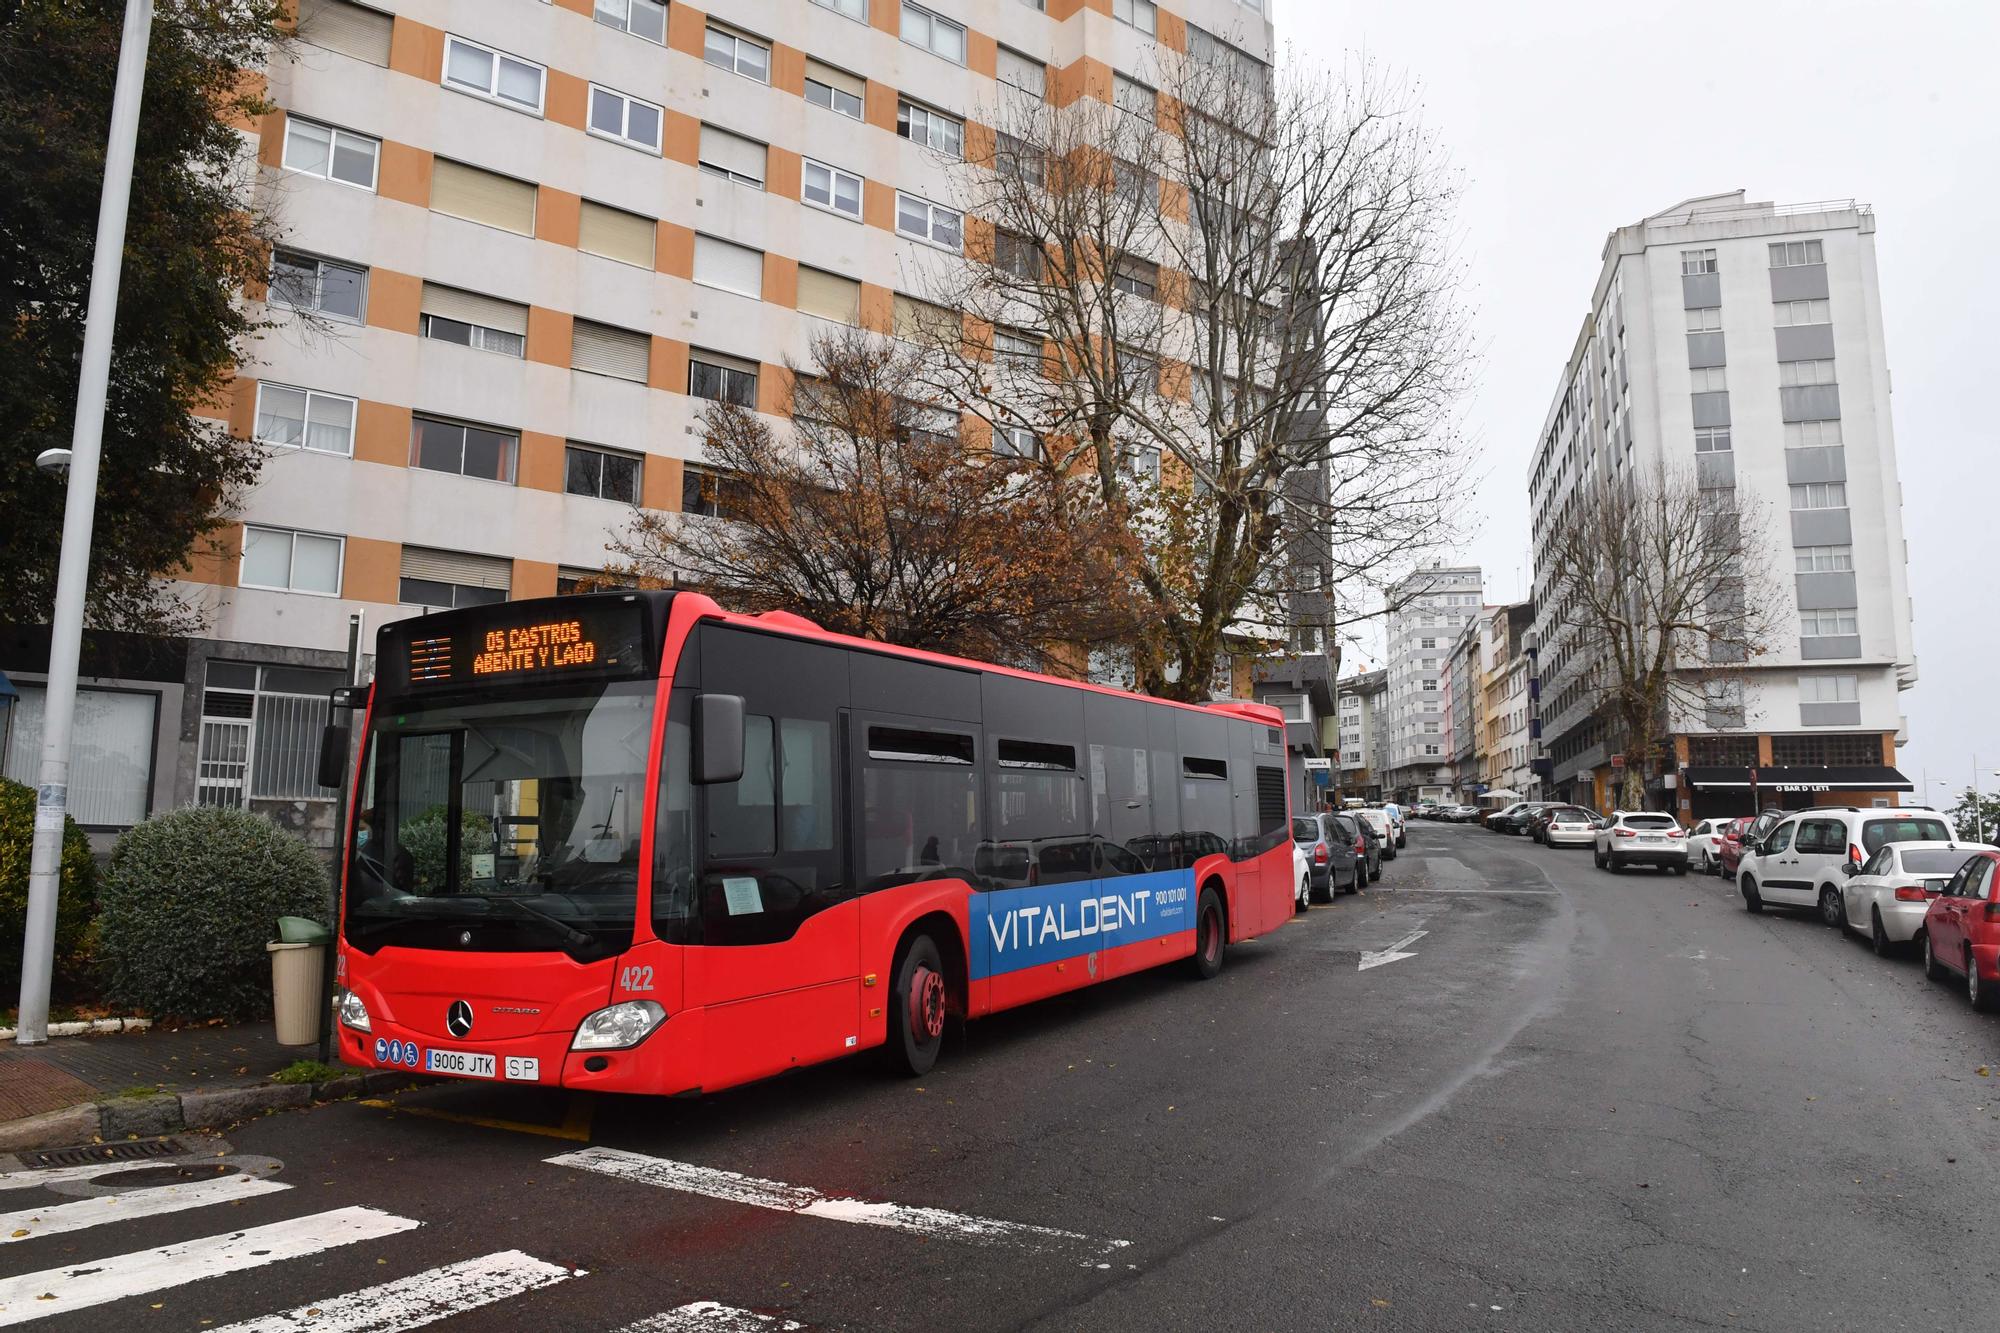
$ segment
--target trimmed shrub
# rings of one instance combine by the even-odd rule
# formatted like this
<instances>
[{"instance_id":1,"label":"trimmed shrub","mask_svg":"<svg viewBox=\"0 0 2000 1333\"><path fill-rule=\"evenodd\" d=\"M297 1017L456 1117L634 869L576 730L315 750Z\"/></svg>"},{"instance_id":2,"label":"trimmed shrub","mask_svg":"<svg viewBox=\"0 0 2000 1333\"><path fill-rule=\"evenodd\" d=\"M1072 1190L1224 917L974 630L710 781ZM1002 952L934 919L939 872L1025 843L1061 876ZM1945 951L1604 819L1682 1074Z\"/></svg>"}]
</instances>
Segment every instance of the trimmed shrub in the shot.
<instances>
[{"instance_id":1,"label":"trimmed shrub","mask_svg":"<svg viewBox=\"0 0 2000 1333\"><path fill-rule=\"evenodd\" d=\"M107 1000L167 1019L251 1019L268 1015L271 1007L269 962L264 945L276 937L276 919L284 915L325 918L327 882L320 858L298 836L246 811L196 807L161 814L129 829L116 843L102 892L99 949Z\"/></svg>"},{"instance_id":2,"label":"trimmed shrub","mask_svg":"<svg viewBox=\"0 0 2000 1333\"><path fill-rule=\"evenodd\" d=\"M0 1003L11 1004L19 989L31 865L36 796L33 787L0 778ZM86 966L90 926L96 909L97 875L86 835L73 819L65 819L55 941L55 967L58 980L77 980Z\"/></svg>"}]
</instances>

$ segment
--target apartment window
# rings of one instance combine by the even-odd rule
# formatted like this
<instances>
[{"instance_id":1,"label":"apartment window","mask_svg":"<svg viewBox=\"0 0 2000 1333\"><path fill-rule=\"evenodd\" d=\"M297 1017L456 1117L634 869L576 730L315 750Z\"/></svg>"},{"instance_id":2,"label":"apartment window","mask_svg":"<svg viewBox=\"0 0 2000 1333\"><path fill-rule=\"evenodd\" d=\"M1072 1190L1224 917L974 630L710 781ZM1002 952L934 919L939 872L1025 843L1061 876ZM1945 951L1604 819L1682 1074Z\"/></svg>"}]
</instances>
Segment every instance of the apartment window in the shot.
<instances>
[{"instance_id":1,"label":"apartment window","mask_svg":"<svg viewBox=\"0 0 2000 1333\"><path fill-rule=\"evenodd\" d=\"M995 136L994 170L999 174L1028 183L1041 184L1045 177L1045 164L1041 150L1014 136L998 131Z\"/></svg>"},{"instance_id":2,"label":"apartment window","mask_svg":"<svg viewBox=\"0 0 2000 1333\"><path fill-rule=\"evenodd\" d=\"M1836 383L1834 361L1830 359L1817 360L1780 362L1780 387L1792 387L1810 385L1830 385Z\"/></svg>"},{"instance_id":3,"label":"apartment window","mask_svg":"<svg viewBox=\"0 0 2000 1333\"><path fill-rule=\"evenodd\" d=\"M1157 9L1152 0L1113 0L1113 16L1119 21L1135 27L1149 35L1157 34Z\"/></svg>"},{"instance_id":4,"label":"apartment window","mask_svg":"<svg viewBox=\"0 0 2000 1333\"><path fill-rule=\"evenodd\" d=\"M738 477L690 463L684 465L681 508L683 513L728 520L738 518L744 509L745 487Z\"/></svg>"},{"instance_id":5,"label":"apartment window","mask_svg":"<svg viewBox=\"0 0 2000 1333\"><path fill-rule=\"evenodd\" d=\"M1858 675L1852 674L1800 675L1798 682L1800 701L1807 704L1820 703L1858 703Z\"/></svg>"},{"instance_id":6,"label":"apartment window","mask_svg":"<svg viewBox=\"0 0 2000 1333\"><path fill-rule=\"evenodd\" d=\"M1692 392L1699 393L1725 391L1727 387L1725 366L1691 368Z\"/></svg>"},{"instance_id":7,"label":"apartment window","mask_svg":"<svg viewBox=\"0 0 2000 1333\"><path fill-rule=\"evenodd\" d=\"M993 266L1003 272L1031 282L1039 281L1043 274L1042 254L1039 244L1029 237L1011 231L995 231Z\"/></svg>"},{"instance_id":8,"label":"apartment window","mask_svg":"<svg viewBox=\"0 0 2000 1333\"><path fill-rule=\"evenodd\" d=\"M1697 453L1708 453L1729 452L1733 450L1731 427L1725 426L1695 428L1695 449Z\"/></svg>"},{"instance_id":9,"label":"apartment window","mask_svg":"<svg viewBox=\"0 0 2000 1333\"><path fill-rule=\"evenodd\" d=\"M579 247L582 251L648 269L654 268L657 225L653 219L614 208L586 199L581 203Z\"/></svg>"},{"instance_id":10,"label":"apartment window","mask_svg":"<svg viewBox=\"0 0 2000 1333\"><path fill-rule=\"evenodd\" d=\"M1842 445L1841 422L1837 419L1830 420L1789 422L1785 423L1785 448L1822 447Z\"/></svg>"},{"instance_id":11,"label":"apartment window","mask_svg":"<svg viewBox=\"0 0 2000 1333\"><path fill-rule=\"evenodd\" d=\"M1681 252L1682 275L1713 274L1718 272L1717 259L1717 251L1712 248L1695 250L1685 250Z\"/></svg>"},{"instance_id":12,"label":"apartment window","mask_svg":"<svg viewBox=\"0 0 2000 1333\"><path fill-rule=\"evenodd\" d=\"M1028 331L996 326L993 332L995 354L1004 361L1025 366L1039 367L1042 361L1043 347L1041 337Z\"/></svg>"},{"instance_id":13,"label":"apartment window","mask_svg":"<svg viewBox=\"0 0 2000 1333\"><path fill-rule=\"evenodd\" d=\"M1139 165L1118 159L1114 164L1114 190L1119 197L1143 206L1151 206L1157 204L1158 194L1157 179L1154 174Z\"/></svg>"},{"instance_id":14,"label":"apartment window","mask_svg":"<svg viewBox=\"0 0 2000 1333\"><path fill-rule=\"evenodd\" d=\"M526 306L427 282L423 288L419 336L485 351L518 358L524 357L528 314Z\"/></svg>"},{"instance_id":15,"label":"apartment window","mask_svg":"<svg viewBox=\"0 0 2000 1333\"><path fill-rule=\"evenodd\" d=\"M1033 431L1022 426L1004 426L995 429L993 436L993 451L996 455L1027 460L1038 460L1042 457L1043 449L1041 438Z\"/></svg>"},{"instance_id":16,"label":"apartment window","mask_svg":"<svg viewBox=\"0 0 2000 1333\"><path fill-rule=\"evenodd\" d=\"M1435 671L1439 665L1438 659L1432 658L1420 659L1419 665L1421 670L1430 671Z\"/></svg>"},{"instance_id":17,"label":"apartment window","mask_svg":"<svg viewBox=\"0 0 2000 1333\"><path fill-rule=\"evenodd\" d=\"M1442 753L1440 746L1436 744L1428 744L1423 747L1423 754L1426 756L1438 756Z\"/></svg>"},{"instance_id":18,"label":"apartment window","mask_svg":"<svg viewBox=\"0 0 2000 1333\"><path fill-rule=\"evenodd\" d=\"M511 585L511 562L495 557L406 546L402 547L398 601L405 605L449 609L505 602Z\"/></svg>"},{"instance_id":19,"label":"apartment window","mask_svg":"<svg viewBox=\"0 0 2000 1333\"><path fill-rule=\"evenodd\" d=\"M690 353L689 382L688 393L692 396L754 409L756 403L758 369L756 363L698 349Z\"/></svg>"},{"instance_id":20,"label":"apartment window","mask_svg":"<svg viewBox=\"0 0 2000 1333\"><path fill-rule=\"evenodd\" d=\"M695 239L693 279L696 283L761 300L764 252L698 233Z\"/></svg>"},{"instance_id":21,"label":"apartment window","mask_svg":"<svg viewBox=\"0 0 2000 1333\"><path fill-rule=\"evenodd\" d=\"M900 136L956 158L963 156L963 123L955 118L905 99L899 101L897 131Z\"/></svg>"},{"instance_id":22,"label":"apartment window","mask_svg":"<svg viewBox=\"0 0 2000 1333\"><path fill-rule=\"evenodd\" d=\"M1439 687L1437 678L1427 677L1422 679L1420 686L1421 691L1426 692L1433 692L1437 691Z\"/></svg>"},{"instance_id":23,"label":"apartment window","mask_svg":"<svg viewBox=\"0 0 2000 1333\"><path fill-rule=\"evenodd\" d=\"M1795 548L1795 573L1841 572L1852 571L1854 567L1851 545L1828 545Z\"/></svg>"},{"instance_id":24,"label":"apartment window","mask_svg":"<svg viewBox=\"0 0 2000 1333\"><path fill-rule=\"evenodd\" d=\"M859 324L860 284L854 279L801 265L798 274L797 308L800 312L851 326Z\"/></svg>"},{"instance_id":25,"label":"apartment window","mask_svg":"<svg viewBox=\"0 0 2000 1333\"><path fill-rule=\"evenodd\" d=\"M430 206L433 211L532 237L535 229L537 192L534 184L444 158L434 160Z\"/></svg>"},{"instance_id":26,"label":"apartment window","mask_svg":"<svg viewBox=\"0 0 2000 1333\"><path fill-rule=\"evenodd\" d=\"M700 171L761 189L765 187L768 150L766 145L708 124L702 124L699 137L698 162Z\"/></svg>"},{"instance_id":27,"label":"apartment window","mask_svg":"<svg viewBox=\"0 0 2000 1333\"><path fill-rule=\"evenodd\" d=\"M346 396L261 382L258 387L256 439L279 447L297 447L344 456L351 456L357 401Z\"/></svg>"},{"instance_id":28,"label":"apartment window","mask_svg":"<svg viewBox=\"0 0 2000 1333\"><path fill-rule=\"evenodd\" d=\"M1824 262L1822 241L1810 240L1774 243L1769 246L1770 266L1774 268L1820 264Z\"/></svg>"},{"instance_id":29,"label":"apartment window","mask_svg":"<svg viewBox=\"0 0 2000 1333\"><path fill-rule=\"evenodd\" d=\"M565 490L567 494L593 497L636 505L639 499L641 459L634 455L570 443L565 449Z\"/></svg>"},{"instance_id":30,"label":"apartment window","mask_svg":"<svg viewBox=\"0 0 2000 1333\"><path fill-rule=\"evenodd\" d=\"M712 65L766 84L769 80L770 47L762 42L711 23L706 26L704 60Z\"/></svg>"},{"instance_id":31,"label":"apartment window","mask_svg":"<svg viewBox=\"0 0 2000 1333\"><path fill-rule=\"evenodd\" d=\"M867 0L812 0L816 4L859 22L867 23Z\"/></svg>"},{"instance_id":32,"label":"apartment window","mask_svg":"<svg viewBox=\"0 0 2000 1333\"><path fill-rule=\"evenodd\" d=\"M595 17L597 22L659 44L665 45L667 5L660 0L596 0Z\"/></svg>"},{"instance_id":33,"label":"apartment window","mask_svg":"<svg viewBox=\"0 0 2000 1333\"><path fill-rule=\"evenodd\" d=\"M388 66L393 23L391 15L342 0L301 0L297 35L306 42L382 67Z\"/></svg>"},{"instance_id":34,"label":"apartment window","mask_svg":"<svg viewBox=\"0 0 2000 1333\"><path fill-rule=\"evenodd\" d=\"M1719 331L1722 326L1720 306L1689 309L1685 311L1687 331L1691 333Z\"/></svg>"},{"instance_id":35,"label":"apartment window","mask_svg":"<svg viewBox=\"0 0 2000 1333\"><path fill-rule=\"evenodd\" d=\"M1121 346L1116 353L1116 369L1122 391L1129 397L1135 398L1152 396L1158 392L1159 368L1157 360Z\"/></svg>"},{"instance_id":36,"label":"apartment window","mask_svg":"<svg viewBox=\"0 0 2000 1333\"><path fill-rule=\"evenodd\" d=\"M571 368L575 370L642 383L648 380L650 337L644 333L577 318L573 325Z\"/></svg>"},{"instance_id":37,"label":"apartment window","mask_svg":"<svg viewBox=\"0 0 2000 1333\"><path fill-rule=\"evenodd\" d=\"M962 321L958 312L896 292L893 298L892 328L895 337L906 341L935 344L959 338L962 333Z\"/></svg>"},{"instance_id":38,"label":"apartment window","mask_svg":"<svg viewBox=\"0 0 2000 1333\"><path fill-rule=\"evenodd\" d=\"M802 200L808 204L840 213L857 220L861 217L862 180L859 176L811 159L805 159L802 168Z\"/></svg>"},{"instance_id":39,"label":"apartment window","mask_svg":"<svg viewBox=\"0 0 2000 1333\"><path fill-rule=\"evenodd\" d=\"M809 59L806 63L805 98L810 103L858 120L864 117L865 81L851 74Z\"/></svg>"},{"instance_id":40,"label":"apartment window","mask_svg":"<svg viewBox=\"0 0 2000 1333\"><path fill-rule=\"evenodd\" d=\"M997 51L996 75L999 82L1030 94L1039 99L1046 95L1046 66L1043 62L1025 54L1003 46Z\"/></svg>"},{"instance_id":41,"label":"apartment window","mask_svg":"<svg viewBox=\"0 0 2000 1333\"><path fill-rule=\"evenodd\" d=\"M661 151L662 109L658 106L610 89L593 84L590 89L589 132L656 154Z\"/></svg>"},{"instance_id":42,"label":"apartment window","mask_svg":"<svg viewBox=\"0 0 2000 1333\"><path fill-rule=\"evenodd\" d=\"M1158 446L1128 445L1124 451L1127 471L1133 478L1156 487L1161 481L1161 450Z\"/></svg>"},{"instance_id":43,"label":"apartment window","mask_svg":"<svg viewBox=\"0 0 2000 1333\"><path fill-rule=\"evenodd\" d=\"M1114 103L1118 108L1149 122L1155 119L1157 104L1157 95L1154 89L1122 75L1114 75Z\"/></svg>"},{"instance_id":44,"label":"apartment window","mask_svg":"<svg viewBox=\"0 0 2000 1333\"><path fill-rule=\"evenodd\" d=\"M360 267L286 251L274 253L272 276L268 291L269 302L345 322L361 323L365 302L366 270Z\"/></svg>"},{"instance_id":45,"label":"apartment window","mask_svg":"<svg viewBox=\"0 0 2000 1333\"><path fill-rule=\"evenodd\" d=\"M1422 732L1425 734L1441 734L1441 722L1437 721L1427 721L1422 724Z\"/></svg>"},{"instance_id":46,"label":"apartment window","mask_svg":"<svg viewBox=\"0 0 2000 1333\"><path fill-rule=\"evenodd\" d=\"M1830 299L1817 299L1774 302L1774 322L1777 327L1824 324L1830 322Z\"/></svg>"},{"instance_id":47,"label":"apartment window","mask_svg":"<svg viewBox=\"0 0 2000 1333\"><path fill-rule=\"evenodd\" d=\"M901 10L901 35L903 40L960 65L965 64L966 34L964 27L929 10L905 0Z\"/></svg>"},{"instance_id":48,"label":"apartment window","mask_svg":"<svg viewBox=\"0 0 2000 1333\"><path fill-rule=\"evenodd\" d=\"M86 827L129 826L145 819L155 776L159 693L82 687L76 691L72 730L72 760L68 778L67 805L69 815ZM39 781L47 686L16 679L18 696L1 716L0 737L5 739L4 762L0 762L0 775L30 787ZM249 726L247 711L231 728L229 739L235 741ZM239 766L247 768L250 749L240 751Z\"/></svg>"},{"instance_id":49,"label":"apartment window","mask_svg":"<svg viewBox=\"0 0 2000 1333\"><path fill-rule=\"evenodd\" d=\"M241 586L333 596L340 593L344 538L254 525L246 525L240 573Z\"/></svg>"},{"instance_id":50,"label":"apartment window","mask_svg":"<svg viewBox=\"0 0 2000 1333\"><path fill-rule=\"evenodd\" d=\"M1801 610L1801 637L1818 637L1851 636L1859 634L1856 608L1822 609Z\"/></svg>"},{"instance_id":51,"label":"apartment window","mask_svg":"<svg viewBox=\"0 0 2000 1333\"><path fill-rule=\"evenodd\" d=\"M282 166L286 169L372 191L376 188L380 141L374 138L288 116Z\"/></svg>"},{"instance_id":52,"label":"apartment window","mask_svg":"<svg viewBox=\"0 0 2000 1333\"><path fill-rule=\"evenodd\" d=\"M418 414L413 419L411 465L423 469L513 484L520 437L515 432Z\"/></svg>"},{"instance_id":53,"label":"apartment window","mask_svg":"<svg viewBox=\"0 0 2000 1333\"><path fill-rule=\"evenodd\" d=\"M957 211L899 191L897 198L897 232L957 252L962 246L962 215Z\"/></svg>"},{"instance_id":54,"label":"apartment window","mask_svg":"<svg viewBox=\"0 0 2000 1333\"><path fill-rule=\"evenodd\" d=\"M1152 262L1129 255L1122 255L1116 260L1111 277L1112 286L1117 290L1149 300L1155 299L1157 291L1158 269Z\"/></svg>"},{"instance_id":55,"label":"apartment window","mask_svg":"<svg viewBox=\"0 0 2000 1333\"><path fill-rule=\"evenodd\" d=\"M447 38L443 81L445 85L541 115L543 108L545 72L542 66L517 58L453 35Z\"/></svg>"}]
</instances>

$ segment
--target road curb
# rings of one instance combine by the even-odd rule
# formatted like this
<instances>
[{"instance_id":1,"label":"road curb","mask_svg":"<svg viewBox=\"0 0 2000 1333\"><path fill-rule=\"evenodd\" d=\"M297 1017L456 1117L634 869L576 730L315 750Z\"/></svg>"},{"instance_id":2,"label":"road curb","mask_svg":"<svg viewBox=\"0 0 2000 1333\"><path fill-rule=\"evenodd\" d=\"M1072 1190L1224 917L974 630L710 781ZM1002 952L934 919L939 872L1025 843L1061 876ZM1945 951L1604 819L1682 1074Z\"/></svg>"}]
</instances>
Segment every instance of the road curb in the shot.
<instances>
[{"instance_id":1,"label":"road curb","mask_svg":"<svg viewBox=\"0 0 2000 1333\"><path fill-rule=\"evenodd\" d=\"M423 1081L394 1071L364 1072L359 1070L317 1083L267 1084L144 1096L103 1099L0 1124L0 1153L18 1153L118 1139L161 1136L181 1131L219 1128L270 1112L405 1088Z\"/></svg>"}]
</instances>

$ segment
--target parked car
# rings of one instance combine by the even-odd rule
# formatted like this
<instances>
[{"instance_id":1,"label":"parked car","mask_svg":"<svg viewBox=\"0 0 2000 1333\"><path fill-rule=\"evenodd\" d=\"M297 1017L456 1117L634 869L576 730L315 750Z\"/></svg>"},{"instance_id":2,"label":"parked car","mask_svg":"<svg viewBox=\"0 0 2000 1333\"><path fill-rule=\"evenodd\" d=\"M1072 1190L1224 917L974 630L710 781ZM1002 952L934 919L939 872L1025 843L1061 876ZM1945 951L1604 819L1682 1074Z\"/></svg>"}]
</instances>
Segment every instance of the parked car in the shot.
<instances>
[{"instance_id":1,"label":"parked car","mask_svg":"<svg viewBox=\"0 0 2000 1333\"><path fill-rule=\"evenodd\" d=\"M1740 865L1740 861L1751 837L1751 830L1757 821L1754 817L1744 816L1729 820L1718 835L1716 845L1716 873L1720 877L1735 883Z\"/></svg>"},{"instance_id":2,"label":"parked car","mask_svg":"<svg viewBox=\"0 0 2000 1333\"><path fill-rule=\"evenodd\" d=\"M1294 906L1295 914L1308 911L1312 901L1311 878L1311 863L1308 855L1295 840L1293 846Z\"/></svg>"},{"instance_id":3,"label":"parked car","mask_svg":"<svg viewBox=\"0 0 2000 1333\"><path fill-rule=\"evenodd\" d=\"M1930 902L1938 897L1953 875L1976 853L1997 850L1989 844L1949 842L1889 843L1878 849L1862 868L1847 880L1842 892L1846 926L1869 937L1877 955L1886 956L1914 938L1923 930Z\"/></svg>"},{"instance_id":4,"label":"parked car","mask_svg":"<svg viewBox=\"0 0 2000 1333\"><path fill-rule=\"evenodd\" d=\"M1923 807L1861 809L1828 806L1787 814L1742 855L1737 882L1748 911L1757 912L1765 905L1817 907L1825 924L1838 927L1842 922L1843 864L1863 865L1879 848L1890 843L1953 841L1953 834L1942 814Z\"/></svg>"},{"instance_id":5,"label":"parked car","mask_svg":"<svg viewBox=\"0 0 2000 1333\"><path fill-rule=\"evenodd\" d=\"M1401 806L1393 802L1386 802L1382 808L1389 818L1395 848L1400 849L1406 845L1405 815Z\"/></svg>"},{"instance_id":6,"label":"parked car","mask_svg":"<svg viewBox=\"0 0 2000 1333\"><path fill-rule=\"evenodd\" d=\"M1597 867L1617 872L1631 865L1647 864L1684 876L1688 865L1686 835L1673 815L1661 812L1631 812L1617 811L1594 834L1594 856Z\"/></svg>"},{"instance_id":7,"label":"parked car","mask_svg":"<svg viewBox=\"0 0 2000 1333\"><path fill-rule=\"evenodd\" d=\"M1467 823L1477 822L1481 812L1480 807L1473 804L1462 804L1454 808L1451 816L1452 822Z\"/></svg>"},{"instance_id":8,"label":"parked car","mask_svg":"<svg viewBox=\"0 0 2000 1333\"><path fill-rule=\"evenodd\" d=\"M1585 846L1594 845L1600 817L1580 807L1568 806L1553 810L1544 828L1541 839L1548 847Z\"/></svg>"},{"instance_id":9,"label":"parked car","mask_svg":"<svg viewBox=\"0 0 2000 1333\"><path fill-rule=\"evenodd\" d=\"M1547 831L1553 819L1560 814L1574 812L1595 821L1594 813L1582 808L1561 803L1551 803L1534 810L1528 817L1525 830L1532 840L1545 843Z\"/></svg>"},{"instance_id":10,"label":"parked car","mask_svg":"<svg viewBox=\"0 0 2000 1333\"><path fill-rule=\"evenodd\" d=\"M1691 868L1701 873L1713 873L1719 863L1719 844L1723 828L1734 821L1726 817L1699 820L1688 834L1688 845Z\"/></svg>"},{"instance_id":11,"label":"parked car","mask_svg":"<svg viewBox=\"0 0 2000 1333\"><path fill-rule=\"evenodd\" d=\"M1357 877L1354 888L1357 892L1362 883L1379 881L1382 873L1382 846L1371 825L1357 817L1358 811L1348 810L1330 816L1353 842L1357 864Z\"/></svg>"},{"instance_id":12,"label":"parked car","mask_svg":"<svg viewBox=\"0 0 2000 1333\"><path fill-rule=\"evenodd\" d=\"M1364 807L1347 813L1367 824L1381 843L1380 853L1382 860L1394 859L1397 854L1392 825L1388 814L1380 807Z\"/></svg>"},{"instance_id":13,"label":"parked car","mask_svg":"<svg viewBox=\"0 0 2000 1333\"><path fill-rule=\"evenodd\" d=\"M1488 829L1512 835L1525 833L1528 820L1538 811L1555 803L1543 802L1522 802L1488 821Z\"/></svg>"},{"instance_id":14,"label":"parked car","mask_svg":"<svg viewBox=\"0 0 2000 1333\"><path fill-rule=\"evenodd\" d=\"M1503 807L1486 811L1480 821L1482 826L1493 832L1506 832L1504 822L1529 804L1525 801L1517 801Z\"/></svg>"},{"instance_id":15,"label":"parked car","mask_svg":"<svg viewBox=\"0 0 2000 1333\"><path fill-rule=\"evenodd\" d=\"M1354 836L1337 825L1335 815L1321 814L1293 817L1293 840L1306 856L1310 877L1310 893L1313 901L1331 901L1336 892L1357 890L1360 872L1354 847Z\"/></svg>"},{"instance_id":16,"label":"parked car","mask_svg":"<svg viewBox=\"0 0 2000 1333\"><path fill-rule=\"evenodd\" d=\"M1938 897L1930 901L1925 917L1923 955L1926 976L1934 980L1942 980L1949 970L1964 976L1967 999L1976 1009L1990 1009L2000 1002L2000 914L2000 852L1984 851L1974 854L1949 880Z\"/></svg>"}]
</instances>

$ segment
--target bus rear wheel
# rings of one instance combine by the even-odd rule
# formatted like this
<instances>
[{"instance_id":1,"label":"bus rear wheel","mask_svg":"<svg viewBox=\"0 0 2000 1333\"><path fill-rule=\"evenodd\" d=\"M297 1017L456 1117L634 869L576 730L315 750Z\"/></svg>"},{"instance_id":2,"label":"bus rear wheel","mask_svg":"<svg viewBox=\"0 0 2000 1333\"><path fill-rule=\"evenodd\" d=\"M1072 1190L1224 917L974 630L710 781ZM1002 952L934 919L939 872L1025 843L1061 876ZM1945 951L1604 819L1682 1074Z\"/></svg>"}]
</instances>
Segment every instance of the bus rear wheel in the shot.
<instances>
[{"instance_id":1,"label":"bus rear wheel","mask_svg":"<svg viewBox=\"0 0 2000 1333\"><path fill-rule=\"evenodd\" d=\"M934 1068L941 1050L946 1025L949 991L940 950L930 935L918 933L906 942L897 959L890 1008L891 1029L885 1051L892 1071L910 1077L922 1076Z\"/></svg>"},{"instance_id":2,"label":"bus rear wheel","mask_svg":"<svg viewBox=\"0 0 2000 1333\"><path fill-rule=\"evenodd\" d=\"M1197 977L1204 980L1213 978L1221 971L1226 940L1226 923L1220 899L1213 889L1204 887L1198 900L1195 951L1191 964Z\"/></svg>"}]
</instances>

